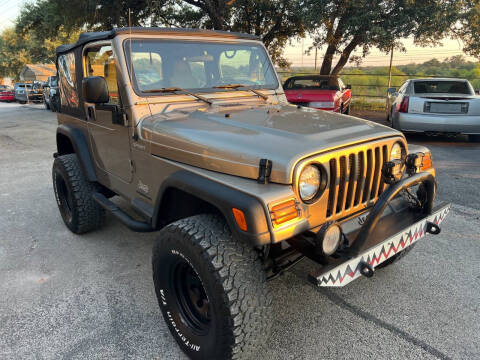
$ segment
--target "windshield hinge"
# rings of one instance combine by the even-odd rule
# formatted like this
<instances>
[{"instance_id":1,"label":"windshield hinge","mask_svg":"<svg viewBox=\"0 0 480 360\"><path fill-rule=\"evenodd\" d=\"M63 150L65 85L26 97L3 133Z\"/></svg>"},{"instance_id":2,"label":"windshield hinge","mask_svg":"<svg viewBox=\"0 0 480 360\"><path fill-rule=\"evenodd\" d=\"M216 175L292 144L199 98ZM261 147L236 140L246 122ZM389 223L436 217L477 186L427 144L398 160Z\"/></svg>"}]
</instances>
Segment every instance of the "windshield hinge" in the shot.
<instances>
[{"instance_id":1,"label":"windshield hinge","mask_svg":"<svg viewBox=\"0 0 480 360\"><path fill-rule=\"evenodd\" d=\"M259 175L257 181L257 182L261 184L265 184L269 182L269 179L271 174L272 166L272 161L267 159L261 159L259 163Z\"/></svg>"}]
</instances>

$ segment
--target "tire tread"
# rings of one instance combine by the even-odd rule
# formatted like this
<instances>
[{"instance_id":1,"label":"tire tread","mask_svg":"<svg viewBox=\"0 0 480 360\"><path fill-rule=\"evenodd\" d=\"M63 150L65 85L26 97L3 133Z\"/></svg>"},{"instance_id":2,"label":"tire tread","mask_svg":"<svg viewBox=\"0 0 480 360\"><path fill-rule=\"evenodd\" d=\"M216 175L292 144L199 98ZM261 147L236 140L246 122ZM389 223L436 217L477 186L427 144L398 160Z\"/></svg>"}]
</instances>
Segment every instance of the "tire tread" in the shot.
<instances>
[{"instance_id":1,"label":"tire tread","mask_svg":"<svg viewBox=\"0 0 480 360\"><path fill-rule=\"evenodd\" d=\"M226 334L231 334L221 339L222 349L228 349L220 357L236 359L251 358L263 347L265 338L269 333L270 322L267 311L271 304L271 295L266 285L266 275L263 269L258 254L251 245L235 241L232 237L230 230L223 218L213 215L198 215L177 221L169 225L162 231L173 235L179 235L184 241L191 242L193 246L198 247L201 254L212 266L211 276L215 277L223 290L223 302L228 311L231 322L221 333ZM155 254L162 250L162 241L174 240L175 236L161 236L154 249L153 264L155 269Z\"/></svg>"}]
</instances>

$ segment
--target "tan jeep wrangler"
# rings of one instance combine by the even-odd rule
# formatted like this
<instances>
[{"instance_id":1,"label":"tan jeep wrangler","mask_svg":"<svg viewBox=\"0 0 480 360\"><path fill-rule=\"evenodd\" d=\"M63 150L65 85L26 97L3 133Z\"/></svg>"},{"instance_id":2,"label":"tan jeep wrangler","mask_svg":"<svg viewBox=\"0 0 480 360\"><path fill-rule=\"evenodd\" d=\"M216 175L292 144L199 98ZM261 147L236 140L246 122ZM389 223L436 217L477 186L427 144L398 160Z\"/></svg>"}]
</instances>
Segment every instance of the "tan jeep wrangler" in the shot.
<instances>
[{"instance_id":1,"label":"tan jeep wrangler","mask_svg":"<svg viewBox=\"0 0 480 360\"><path fill-rule=\"evenodd\" d=\"M250 358L261 349L269 332L271 295L266 283L305 257L313 260L308 278L317 286L343 286L360 276L371 277L375 270L399 258L427 233L438 234L440 223L448 213L449 205L433 206L436 186L431 154L427 148L407 146L404 136L393 129L353 117L288 104L273 65L262 43L254 36L226 32L185 29L129 28L96 33L83 33L75 44L61 46L56 50L61 106L58 116L57 147L52 173L56 199L64 222L71 231L78 234L98 229L104 223L106 211L133 231L159 231L152 258L154 285L162 313L172 335L186 354L195 359ZM118 196L128 201L128 209L121 208L111 199Z\"/></svg>"}]
</instances>

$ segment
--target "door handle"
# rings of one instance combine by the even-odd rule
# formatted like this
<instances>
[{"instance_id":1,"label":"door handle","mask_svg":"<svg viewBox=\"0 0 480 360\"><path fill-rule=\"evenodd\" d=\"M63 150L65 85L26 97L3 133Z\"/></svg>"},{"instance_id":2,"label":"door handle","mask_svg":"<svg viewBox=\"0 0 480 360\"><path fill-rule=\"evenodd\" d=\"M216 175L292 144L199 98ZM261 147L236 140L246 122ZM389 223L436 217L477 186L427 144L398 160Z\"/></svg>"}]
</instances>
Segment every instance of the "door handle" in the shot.
<instances>
[{"instance_id":1,"label":"door handle","mask_svg":"<svg viewBox=\"0 0 480 360\"><path fill-rule=\"evenodd\" d=\"M94 106L88 106L87 111L87 116L89 121L95 120L95 110Z\"/></svg>"}]
</instances>

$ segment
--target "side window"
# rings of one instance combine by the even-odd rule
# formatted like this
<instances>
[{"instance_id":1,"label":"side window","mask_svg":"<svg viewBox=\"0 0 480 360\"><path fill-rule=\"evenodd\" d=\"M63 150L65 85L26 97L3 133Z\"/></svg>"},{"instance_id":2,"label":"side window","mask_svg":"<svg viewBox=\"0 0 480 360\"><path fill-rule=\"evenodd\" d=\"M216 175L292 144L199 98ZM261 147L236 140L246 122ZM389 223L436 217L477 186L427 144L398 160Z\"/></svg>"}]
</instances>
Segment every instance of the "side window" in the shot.
<instances>
[{"instance_id":1,"label":"side window","mask_svg":"<svg viewBox=\"0 0 480 360\"><path fill-rule=\"evenodd\" d=\"M59 84L61 101L62 107L64 106L68 108L79 108L79 99L76 87L75 57L73 52L65 54L58 56L58 68Z\"/></svg>"},{"instance_id":2,"label":"side window","mask_svg":"<svg viewBox=\"0 0 480 360\"><path fill-rule=\"evenodd\" d=\"M116 60L112 49L110 45L104 45L97 48L88 48L85 57L85 76L100 76L105 78L109 93L110 98L109 103L115 104L119 104L118 85L116 71Z\"/></svg>"}]
</instances>

